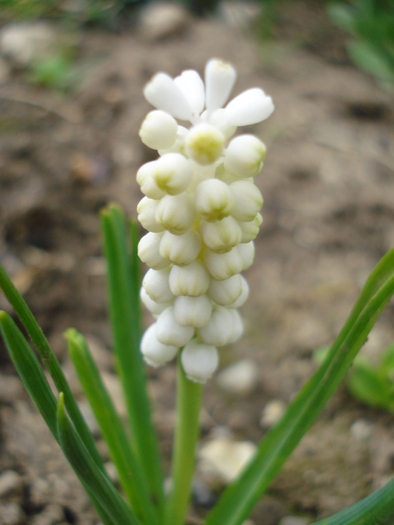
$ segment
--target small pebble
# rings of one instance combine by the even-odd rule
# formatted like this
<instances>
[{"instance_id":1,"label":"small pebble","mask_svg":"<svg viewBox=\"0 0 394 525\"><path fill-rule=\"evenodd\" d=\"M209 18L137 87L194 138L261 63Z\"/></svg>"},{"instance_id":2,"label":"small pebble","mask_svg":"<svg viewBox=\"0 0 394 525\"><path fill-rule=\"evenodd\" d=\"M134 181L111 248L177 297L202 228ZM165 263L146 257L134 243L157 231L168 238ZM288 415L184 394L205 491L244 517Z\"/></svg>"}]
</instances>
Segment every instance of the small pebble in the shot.
<instances>
[{"instance_id":1,"label":"small pebble","mask_svg":"<svg viewBox=\"0 0 394 525\"><path fill-rule=\"evenodd\" d=\"M259 371L257 363L250 359L246 359L237 362L229 366L223 370L217 375L216 382L217 386L223 391L230 394L243 395L248 395L256 388L259 378Z\"/></svg>"},{"instance_id":2,"label":"small pebble","mask_svg":"<svg viewBox=\"0 0 394 525\"><path fill-rule=\"evenodd\" d=\"M9 503L5 504L0 504L0 509L1 525L20 525L25 522L25 515L21 507L14 503Z\"/></svg>"},{"instance_id":3,"label":"small pebble","mask_svg":"<svg viewBox=\"0 0 394 525\"><path fill-rule=\"evenodd\" d=\"M200 462L200 470L203 474L207 474L207 478L211 477L215 477L224 483L227 484L234 480L249 461L254 454L257 448L255 444L249 441L235 442L225 438L219 438L204 445L201 449L199 454Z\"/></svg>"},{"instance_id":4,"label":"small pebble","mask_svg":"<svg viewBox=\"0 0 394 525\"><path fill-rule=\"evenodd\" d=\"M110 461L107 461L104 466L110 480L116 485L119 483L119 478L117 469L115 465L115 464Z\"/></svg>"},{"instance_id":5,"label":"small pebble","mask_svg":"<svg viewBox=\"0 0 394 525\"><path fill-rule=\"evenodd\" d=\"M65 519L63 509L60 505L55 503L51 503L46 506L44 510L34 517L31 521L31 525L53 525L63 523L64 519Z\"/></svg>"},{"instance_id":6,"label":"small pebble","mask_svg":"<svg viewBox=\"0 0 394 525\"><path fill-rule=\"evenodd\" d=\"M23 487L23 480L21 476L16 472L11 470L7 470L0 475L0 497L3 498L8 496L12 494L21 494Z\"/></svg>"},{"instance_id":7,"label":"small pebble","mask_svg":"<svg viewBox=\"0 0 394 525\"><path fill-rule=\"evenodd\" d=\"M351 435L356 441L363 442L367 441L371 438L372 434L373 424L368 421L364 419L358 419L351 425L350 430Z\"/></svg>"},{"instance_id":8,"label":"small pebble","mask_svg":"<svg viewBox=\"0 0 394 525\"><path fill-rule=\"evenodd\" d=\"M310 522L309 518L302 517L292 516L289 515L284 517L280 520L279 525L308 525Z\"/></svg>"},{"instance_id":9,"label":"small pebble","mask_svg":"<svg viewBox=\"0 0 394 525\"><path fill-rule=\"evenodd\" d=\"M263 428L270 428L279 422L283 416L286 410L287 406L283 401L279 400L272 400L267 403L263 410L262 415L260 421L260 426Z\"/></svg>"},{"instance_id":10,"label":"small pebble","mask_svg":"<svg viewBox=\"0 0 394 525\"><path fill-rule=\"evenodd\" d=\"M140 33L149 41L156 41L168 38L181 33L186 29L189 24L191 18L187 10L180 5L176 4L161 2L153 2L143 9L140 14L139 27Z\"/></svg>"}]
</instances>

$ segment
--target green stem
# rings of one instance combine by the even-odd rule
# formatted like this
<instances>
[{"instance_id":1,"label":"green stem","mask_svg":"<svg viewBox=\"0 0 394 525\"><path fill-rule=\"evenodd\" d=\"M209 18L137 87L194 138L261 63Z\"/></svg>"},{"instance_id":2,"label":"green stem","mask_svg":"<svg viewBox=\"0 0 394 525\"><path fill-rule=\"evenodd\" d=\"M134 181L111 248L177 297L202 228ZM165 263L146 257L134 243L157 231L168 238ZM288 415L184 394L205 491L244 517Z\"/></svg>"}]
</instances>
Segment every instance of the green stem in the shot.
<instances>
[{"instance_id":1,"label":"green stem","mask_svg":"<svg viewBox=\"0 0 394 525\"><path fill-rule=\"evenodd\" d=\"M199 415L201 403L202 391L202 385L191 381L187 379L183 370L179 356L177 367L177 419L174 444L172 464L172 490L167 504L165 525L183 525L190 498L192 480L195 462L195 450L199 435Z\"/></svg>"}]
</instances>

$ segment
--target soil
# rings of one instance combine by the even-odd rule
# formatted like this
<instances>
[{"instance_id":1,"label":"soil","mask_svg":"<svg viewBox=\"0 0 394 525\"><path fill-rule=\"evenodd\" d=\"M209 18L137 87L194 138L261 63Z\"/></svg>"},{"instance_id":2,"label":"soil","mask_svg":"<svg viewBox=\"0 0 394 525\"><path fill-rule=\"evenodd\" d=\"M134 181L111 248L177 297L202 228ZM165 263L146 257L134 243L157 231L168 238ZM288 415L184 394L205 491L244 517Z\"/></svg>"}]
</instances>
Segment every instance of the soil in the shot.
<instances>
[{"instance_id":1,"label":"soil","mask_svg":"<svg viewBox=\"0 0 394 525\"><path fill-rule=\"evenodd\" d=\"M320 346L330 344L340 330L370 271L394 242L394 153L393 98L348 62L344 48L346 37L334 29L318 2L297 2L280 12L276 43L259 43L253 35L245 35L218 18L194 19L187 31L160 42L148 42L132 28L118 34L90 29L82 31L78 61L86 66L84 89L67 96L30 85L22 74L16 73L0 86L0 258L39 321L81 400L82 395L65 352L63 331L71 325L90 337L101 367L111 379L113 368L105 291L105 269L100 238L99 210L109 202L119 202L131 217L141 196L134 177L139 166L153 156L139 141L138 128L149 108L142 95L143 84L159 69L175 76L188 67L203 72L205 62L214 55L233 62L239 75L234 94L258 85L274 98L276 113L261 125L247 128L266 142L268 153L263 172L256 181L265 198L262 230L256 242L256 263L246 274L253 293L243 309L247 332L238 345L222 351L221 366L248 356L255 361L261 374L257 388L245 397L228 396L219 391L213 379L205 389L202 434L203 443L217 426L229 427L235 438L258 443L265 431L258 425L264 405L273 398L288 403L315 370L312 354ZM312 520L340 511L386 483L394 473L394 422L389 414L360 405L341 386L251 516L254 525L277 525L284 515L302 515ZM0 481L0 523L43 525L71 523L89 525L99 524L87 498L20 383L0 341ZM147 369L163 455L168 469L174 418L174 365L157 370ZM373 361L394 338L393 302L382 315L363 350ZM352 431L353 423L362 421L370 429L363 440ZM191 513L198 520L206 511L197 505ZM4 297L0 295L0 308L11 311ZM102 441L96 436L105 459L109 458Z\"/></svg>"}]
</instances>

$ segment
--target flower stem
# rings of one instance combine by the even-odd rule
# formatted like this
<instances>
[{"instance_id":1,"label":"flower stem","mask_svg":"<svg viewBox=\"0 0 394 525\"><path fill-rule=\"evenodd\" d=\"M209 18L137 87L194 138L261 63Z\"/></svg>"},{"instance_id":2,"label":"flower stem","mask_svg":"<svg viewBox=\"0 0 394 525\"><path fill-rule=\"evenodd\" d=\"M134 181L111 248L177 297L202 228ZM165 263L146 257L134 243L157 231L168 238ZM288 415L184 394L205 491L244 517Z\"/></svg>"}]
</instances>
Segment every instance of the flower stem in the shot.
<instances>
[{"instance_id":1,"label":"flower stem","mask_svg":"<svg viewBox=\"0 0 394 525\"><path fill-rule=\"evenodd\" d=\"M202 385L191 381L187 379L181 365L179 355L177 366L177 417L172 464L172 489L167 504L165 525L183 525L189 502L195 462L195 450L199 434L199 424L198 424L202 393Z\"/></svg>"}]
</instances>

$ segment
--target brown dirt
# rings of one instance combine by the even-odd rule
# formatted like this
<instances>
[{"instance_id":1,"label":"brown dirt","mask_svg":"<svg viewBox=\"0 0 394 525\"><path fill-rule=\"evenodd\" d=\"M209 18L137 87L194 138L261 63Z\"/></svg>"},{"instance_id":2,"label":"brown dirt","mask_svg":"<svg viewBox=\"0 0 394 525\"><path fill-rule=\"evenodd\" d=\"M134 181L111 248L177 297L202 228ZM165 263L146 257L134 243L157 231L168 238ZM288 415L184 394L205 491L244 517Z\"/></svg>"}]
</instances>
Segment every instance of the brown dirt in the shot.
<instances>
[{"instance_id":1,"label":"brown dirt","mask_svg":"<svg viewBox=\"0 0 394 525\"><path fill-rule=\"evenodd\" d=\"M0 257L41 324L59 358L69 372L62 332L70 326L101 339L104 348L110 348L98 211L111 200L120 203L131 217L141 196L134 178L137 168L151 156L138 140L138 127L149 108L142 95L143 84L159 69L174 75L191 66L202 73L206 60L215 55L231 61L239 73L235 94L253 86L262 86L274 99L277 111L265 124L248 129L262 138L268 147L267 161L258 182L264 196L264 223L257 244L256 264L246 273L253 293L243 312L246 322L246 334L238 346L221 352L223 365L247 355L257 361L262 376L257 390L245 399L228 398L217 390L213 380L207 388L204 401L203 440L215 425L230 426L237 438L258 442L263 433L259 425L261 411L270 398L289 402L315 369L311 357L313 350L334 340L370 271L394 241L394 217L393 100L368 77L351 66L345 58L342 35L330 28L323 11L314 4L298 4L281 14L278 43L259 46L218 20L195 20L186 34L157 44L149 43L132 31L115 34L86 30L81 43L80 60L89 65L85 88L75 95L64 97L30 85L18 74L0 87ZM277 525L282 515L298 513L319 518L344 508L378 488L393 475L393 420L388 414L359 405L341 387L252 515L255 525ZM14 374L4 347L0 342L0 473L10 469L20 474L18 488L0 498L0 508L17 502L27 517L19 522L40 525L59 523L98 524L87 499ZM173 423L174 369L171 365L157 371L148 370L163 453L168 464ZM383 314L363 351L374 359L394 337L392 302ZM356 442L349 427L360 418L372 423L371 438ZM9 310L4 297L0 295L0 307ZM70 371L72 385L79 391Z\"/></svg>"}]
</instances>

